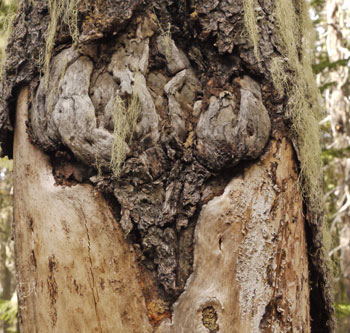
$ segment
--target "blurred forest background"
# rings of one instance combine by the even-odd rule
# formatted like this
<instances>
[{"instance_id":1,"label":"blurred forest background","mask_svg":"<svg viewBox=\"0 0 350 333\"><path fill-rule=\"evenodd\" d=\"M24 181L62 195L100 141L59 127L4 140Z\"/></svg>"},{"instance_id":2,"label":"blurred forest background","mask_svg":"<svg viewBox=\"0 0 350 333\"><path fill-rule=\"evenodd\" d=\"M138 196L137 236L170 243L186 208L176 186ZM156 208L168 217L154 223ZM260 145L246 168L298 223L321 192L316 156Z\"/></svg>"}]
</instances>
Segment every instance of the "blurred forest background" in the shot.
<instances>
[{"instance_id":1,"label":"blurred forest background","mask_svg":"<svg viewBox=\"0 0 350 333\"><path fill-rule=\"evenodd\" d=\"M13 216L12 209L13 205L12 196L12 162L6 158L0 160L0 333L17 332L17 305L15 273L14 256L14 251L12 235L12 228ZM0 0L0 81L2 74L2 68L5 61L5 51L8 37L11 31L12 20L15 16L17 4L15 0Z\"/></svg>"},{"instance_id":2,"label":"blurred forest background","mask_svg":"<svg viewBox=\"0 0 350 333\"><path fill-rule=\"evenodd\" d=\"M313 68L320 90L324 99L324 118L320 124L322 131L322 157L324 164L324 184L327 221L330 230L329 245L329 255L333 264L336 313L338 321L338 332L350 332L350 72L350 0L310 0L310 14L314 23L316 33L315 38L315 60ZM13 242L11 233L12 217L12 161L5 159L0 159L0 332L16 332L16 323L17 303L16 299ZM16 10L16 0L0 0L0 79L2 67L6 57L4 52Z\"/></svg>"}]
</instances>

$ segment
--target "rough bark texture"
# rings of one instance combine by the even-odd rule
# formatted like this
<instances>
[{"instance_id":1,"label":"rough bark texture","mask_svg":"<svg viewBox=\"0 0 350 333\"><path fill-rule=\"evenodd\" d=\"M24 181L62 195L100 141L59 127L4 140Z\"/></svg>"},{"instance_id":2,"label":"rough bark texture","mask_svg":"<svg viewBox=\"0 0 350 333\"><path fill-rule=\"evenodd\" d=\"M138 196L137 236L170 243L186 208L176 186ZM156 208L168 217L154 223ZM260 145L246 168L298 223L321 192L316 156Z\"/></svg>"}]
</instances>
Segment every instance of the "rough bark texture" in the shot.
<instances>
[{"instance_id":1,"label":"rough bark texture","mask_svg":"<svg viewBox=\"0 0 350 333\"><path fill-rule=\"evenodd\" d=\"M135 323L121 312L122 327L119 321L104 324L122 328L126 332L138 332L142 329L158 332L192 332L310 331L310 312L317 332L332 331L332 310L326 283L327 277L323 264L315 254L320 247L318 219L308 220L311 232L306 240L303 202L297 185L298 167L289 138L289 125L285 115L285 103L273 88L268 70L270 58L280 49L274 33L271 1L261 2L259 25L263 37L259 42L260 65L244 28L241 1L204 1L131 1L97 2L92 5L81 5L79 45L72 46L64 25L59 27L56 38L57 43L47 80L37 78L38 67L26 52L40 54L44 41L42 32L48 23L46 4L40 0L32 4L23 2L10 48L14 54L6 70L7 85L2 85L0 108L2 135L9 135L12 95L21 84L30 84L29 138L41 151L27 143L23 132L25 115L18 114L15 145L17 204L17 248L20 286L27 288L19 291L22 306L23 326L29 320L35 328L42 329L34 311L49 304L52 314L44 323L60 331L65 311L61 307L67 294L58 292L65 283L74 290L74 274L85 274L83 299L93 301L90 311L98 313L100 325L110 314L109 308L120 308L133 292L141 299ZM124 262L136 263L117 276L121 286L115 289L111 285L100 308L96 296L105 293L97 281L114 273L113 268L105 269L103 260L115 256ZM82 261L78 271L69 263L73 258L59 251L71 247L85 254L73 259ZM129 280L132 290L115 299L115 292L125 292L122 284ZM49 198L44 210L38 197ZM115 157L117 161L117 171L109 165ZM323 307L314 311L314 299ZM92 197L93 187L102 194ZM113 213L114 221L106 206L107 201ZM81 322L90 313L82 311ZM7 137L5 151L12 141ZM33 31L38 31L34 46ZM27 203L25 207L20 206L20 200ZM308 269L313 274L309 282Z\"/></svg>"}]
</instances>

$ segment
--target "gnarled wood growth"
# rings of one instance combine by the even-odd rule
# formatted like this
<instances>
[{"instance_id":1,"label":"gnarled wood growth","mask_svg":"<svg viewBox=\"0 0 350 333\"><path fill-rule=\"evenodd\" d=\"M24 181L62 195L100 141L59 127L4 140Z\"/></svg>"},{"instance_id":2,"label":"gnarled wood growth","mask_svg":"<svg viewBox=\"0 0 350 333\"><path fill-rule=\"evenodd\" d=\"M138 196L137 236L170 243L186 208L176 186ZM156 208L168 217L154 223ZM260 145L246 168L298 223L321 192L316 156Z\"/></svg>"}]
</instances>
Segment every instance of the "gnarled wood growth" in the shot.
<instances>
[{"instance_id":1,"label":"gnarled wood growth","mask_svg":"<svg viewBox=\"0 0 350 333\"><path fill-rule=\"evenodd\" d=\"M78 44L72 45L67 26L58 23L55 46L49 71L38 77L38 67L27 52L40 55L44 49L45 39L39 31L58 20L47 16L47 2L24 3L13 30L18 35L10 43L23 65L17 66L10 56L6 73L8 85L1 86L0 118L5 151L11 154L11 96L23 83L30 86L20 96L16 120L15 141L17 267L22 324L25 331L55 331L94 330L105 332L251 332L310 331L310 326L319 332L332 330L332 310L327 282L327 272L321 254L322 242L319 211L315 211L303 200L298 183L298 160L292 149L290 120L285 112L289 93L275 90L269 68L271 59L285 52L276 35L273 4L268 2L252 10L261 13L258 23L261 37L254 50L245 28L241 2L220 1L115 1L110 7L103 2L78 2ZM23 22L32 18L29 31ZM52 42L52 34L45 40ZM28 120L25 111L28 104Z\"/></svg>"}]
</instances>

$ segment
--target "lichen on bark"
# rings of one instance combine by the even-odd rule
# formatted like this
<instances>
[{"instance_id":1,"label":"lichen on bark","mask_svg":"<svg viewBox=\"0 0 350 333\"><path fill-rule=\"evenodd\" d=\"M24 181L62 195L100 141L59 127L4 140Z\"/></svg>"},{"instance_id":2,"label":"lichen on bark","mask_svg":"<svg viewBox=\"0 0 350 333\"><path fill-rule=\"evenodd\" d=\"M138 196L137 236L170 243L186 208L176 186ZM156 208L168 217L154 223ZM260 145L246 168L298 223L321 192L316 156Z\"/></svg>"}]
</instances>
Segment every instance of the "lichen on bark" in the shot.
<instances>
[{"instance_id":1,"label":"lichen on bark","mask_svg":"<svg viewBox=\"0 0 350 333\"><path fill-rule=\"evenodd\" d=\"M191 271L191 256L182 256L183 267L176 274L176 266L183 229L191 230L201 203L201 192L207 180L223 168L235 165L242 159L256 158L264 148L270 134L270 123L267 111L263 106L259 85L249 78L244 79L226 92L221 91L222 105L209 112L218 114L218 128L207 129L211 132L209 141L201 134L207 124L205 117L200 115L211 95L216 95L220 88L215 86L216 92L203 92L203 78L198 78L188 58L168 34L168 46L154 13L151 9L138 19L132 22L112 46L94 42L95 36L90 40L84 37L80 46L65 47L54 56L49 69L45 65L46 72L37 89L33 90L35 96L30 114L30 137L41 149L56 156L58 151L69 150L78 161L88 166L98 165L102 175L90 178L92 182L114 195L121 207L120 223L126 234L132 233L136 235L146 259L146 266L158 270L158 277L167 295L178 295ZM135 131L127 130L121 142L125 149L125 160L118 158L118 178L113 178L109 167L117 133L112 131L116 96L131 97L136 93L141 110L135 120ZM221 140L222 135L226 136L227 146L221 153L215 151L215 140ZM247 97L230 107L226 104L234 93ZM249 139L241 147L239 132L249 130ZM65 40L64 24L55 38L58 44ZM46 38L46 54L50 54L47 49L54 36L49 33ZM29 9L33 11L45 8L40 2ZM236 122L234 117L238 117L237 127L230 135L228 131ZM105 80L112 83L112 89L104 90ZM152 75L160 78L162 83L149 81ZM158 49L159 53L150 52L150 43ZM253 117L247 127L245 115ZM192 239L186 235L184 249ZM199 140L198 146L190 140L197 136ZM196 103L197 114L190 113ZM118 30L113 29L107 33L115 34ZM90 36L85 29L81 34ZM84 17L80 27L84 30ZM55 4L62 8L65 4ZM161 95L155 95L160 89ZM212 101L218 97L211 96ZM131 142L126 139L133 137Z\"/></svg>"},{"instance_id":2,"label":"lichen on bark","mask_svg":"<svg viewBox=\"0 0 350 333\"><path fill-rule=\"evenodd\" d=\"M273 22L272 31L272 43L281 54L272 56L266 63L272 81L278 95L286 98L285 107L287 111L285 117L291 121L291 138L297 153L300 166L300 177L299 182L305 198L308 224L309 259L313 277L319 275L320 279L317 283L323 286L320 288L312 288L310 301L316 305L311 308L312 316L319 316L317 309L321 299L325 300L326 310L330 314L334 313L332 291L332 266L328 254L329 250L328 231L324 219L323 184L319 124L323 112L321 98L312 70L313 53L315 33L311 21L307 2L302 0L296 1L282 0L268 5L269 20ZM264 40L257 30L252 32L250 25L246 23L246 28L250 33L251 42L258 51L254 52L259 55L264 48L263 44ZM254 11L245 11L246 22L251 22L259 17L259 28L263 29L264 20L261 14L261 8L256 6ZM324 320L326 327L330 330L334 330L334 320L331 316ZM324 325L318 324L319 320L314 320L315 324L314 330L322 330ZM312 278L310 283L315 283Z\"/></svg>"}]
</instances>

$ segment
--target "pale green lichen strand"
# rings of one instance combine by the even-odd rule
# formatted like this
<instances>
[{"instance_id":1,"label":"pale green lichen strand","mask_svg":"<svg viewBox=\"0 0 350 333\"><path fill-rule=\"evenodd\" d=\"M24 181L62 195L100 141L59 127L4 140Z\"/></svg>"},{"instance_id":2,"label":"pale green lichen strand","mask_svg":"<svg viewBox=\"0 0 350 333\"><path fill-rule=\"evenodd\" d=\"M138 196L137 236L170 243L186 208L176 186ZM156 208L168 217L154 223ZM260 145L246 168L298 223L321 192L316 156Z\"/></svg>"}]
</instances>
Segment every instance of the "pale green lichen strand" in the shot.
<instances>
[{"instance_id":1,"label":"pale green lichen strand","mask_svg":"<svg viewBox=\"0 0 350 333\"><path fill-rule=\"evenodd\" d=\"M255 6L257 5L257 1L255 0L245 0L243 1L244 13L244 20L246 29L249 35L250 39L253 44L255 57L256 57L259 62L260 60L258 46L258 42L259 38L258 31L257 17L255 14Z\"/></svg>"},{"instance_id":2,"label":"pale green lichen strand","mask_svg":"<svg viewBox=\"0 0 350 333\"><path fill-rule=\"evenodd\" d=\"M115 176L119 177L121 169L121 166L124 161L126 157L127 150L126 149L126 142L125 142L127 134L127 110L124 102L121 97L117 94L115 98L114 105L114 112L113 116L114 120L114 140L112 148L112 155L111 162L110 166Z\"/></svg>"},{"instance_id":3,"label":"pale green lichen strand","mask_svg":"<svg viewBox=\"0 0 350 333\"><path fill-rule=\"evenodd\" d=\"M133 92L130 98L127 106L123 99L122 99L117 92L114 103L114 140L112 148L112 156L110 166L116 179L120 176L122 165L127 157L127 142L131 143L138 118L141 112L141 104L138 95L138 80L136 75L133 90Z\"/></svg>"},{"instance_id":4,"label":"pale green lichen strand","mask_svg":"<svg viewBox=\"0 0 350 333\"><path fill-rule=\"evenodd\" d=\"M311 68L313 31L308 12L308 6L304 0L298 1L296 5L290 0L275 1L276 34L284 50L285 58L276 57L271 60L269 68L274 85L280 95L288 95L287 115L291 120L294 139L301 165L301 182L304 195L313 209L319 210L322 206L319 193L322 193L322 183L320 149L318 122L321 114L320 95ZM255 47L258 38L257 29L252 27L256 19L251 16L255 14L251 0L243 0L245 12L245 23L251 40ZM299 6L298 15L295 5Z\"/></svg>"},{"instance_id":5,"label":"pale green lichen strand","mask_svg":"<svg viewBox=\"0 0 350 333\"><path fill-rule=\"evenodd\" d=\"M73 42L76 43L79 37L78 22L77 24L78 16L78 7L82 0L49 0L49 10L50 20L47 31L46 42L43 60L43 70L45 77L45 83L48 87L49 77L49 72L53 49L55 44L56 34L58 26L58 23L61 19L68 26Z\"/></svg>"},{"instance_id":6,"label":"pale green lichen strand","mask_svg":"<svg viewBox=\"0 0 350 333\"><path fill-rule=\"evenodd\" d=\"M293 139L294 145L297 151L300 164L300 185L303 195L307 200L310 211L317 215L321 214L324 208L323 195L323 185L319 122L323 113L320 94L312 70L313 49L315 36L309 14L307 2L303 0L294 1L290 0L280 0L276 1L275 14L277 26L275 32L284 50L284 57L275 57L270 61L269 68L274 85L280 96L288 96L287 115L292 123ZM330 247L330 240L329 231L326 223L320 223L313 237L321 241L321 246L315 254L321 269L326 275L325 287L326 291L326 297L330 297L328 292L331 288L332 274L328 274L332 266L328 255Z\"/></svg>"},{"instance_id":7,"label":"pale green lichen strand","mask_svg":"<svg viewBox=\"0 0 350 333\"><path fill-rule=\"evenodd\" d=\"M294 134L299 156L301 167L302 186L304 194L307 197L312 208L317 210L322 209L322 202L320 194L322 191L322 169L319 126L319 121L321 114L320 95L312 72L311 65L312 54L310 51L310 36L311 25L306 3L304 1L300 1L302 9L298 18L296 15L296 10L291 0L281 0L276 3L276 16L279 27L279 31L284 44L288 59L287 66L283 69L286 71L290 68L293 72L291 76L286 80L279 78L280 85L283 85L289 97L288 104L288 115L292 120ZM301 56L299 61L298 51L301 50ZM301 39L301 46L298 42L299 37ZM300 36L296 33L300 31ZM274 81L277 81L275 76Z\"/></svg>"}]
</instances>

